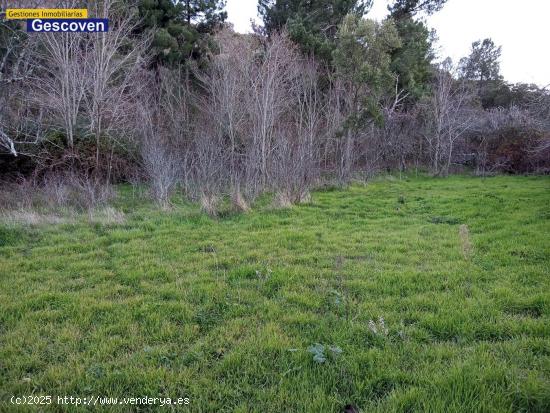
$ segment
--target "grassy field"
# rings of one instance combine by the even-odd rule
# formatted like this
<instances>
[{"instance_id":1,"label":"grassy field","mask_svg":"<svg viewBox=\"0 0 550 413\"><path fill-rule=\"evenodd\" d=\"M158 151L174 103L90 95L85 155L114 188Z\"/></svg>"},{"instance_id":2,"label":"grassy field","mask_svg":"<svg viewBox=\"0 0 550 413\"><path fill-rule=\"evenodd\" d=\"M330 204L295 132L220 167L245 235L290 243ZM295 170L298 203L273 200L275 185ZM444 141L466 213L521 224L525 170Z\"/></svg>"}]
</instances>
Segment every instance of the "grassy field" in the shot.
<instances>
[{"instance_id":1,"label":"grassy field","mask_svg":"<svg viewBox=\"0 0 550 413\"><path fill-rule=\"evenodd\" d=\"M246 215L228 214L214 220L198 212L195 206L179 202L171 212L161 212L145 201L133 198L130 188L122 188L117 207L127 215L123 224L78 223L34 226L0 226L0 411L106 411L98 408L53 405L35 408L10 405L11 395L142 397L190 397L190 406L164 409L199 412L340 412L348 403L363 412L550 412L550 179L541 177L500 177L481 179L458 176L446 179L414 178L405 179L379 178L362 187L314 192L312 203L283 210L272 209L266 200ZM108 411L135 412L137 407L119 406ZM143 406L140 411L158 411L159 407Z\"/></svg>"}]
</instances>

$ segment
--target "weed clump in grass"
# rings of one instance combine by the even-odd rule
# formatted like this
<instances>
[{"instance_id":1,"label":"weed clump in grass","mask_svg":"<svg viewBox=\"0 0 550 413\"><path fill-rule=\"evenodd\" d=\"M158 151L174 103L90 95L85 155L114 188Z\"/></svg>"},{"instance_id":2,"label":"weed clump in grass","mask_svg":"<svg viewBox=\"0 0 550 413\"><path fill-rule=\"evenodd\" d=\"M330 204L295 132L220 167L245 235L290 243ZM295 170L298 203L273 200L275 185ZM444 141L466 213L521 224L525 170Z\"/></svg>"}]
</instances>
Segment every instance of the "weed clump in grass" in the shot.
<instances>
[{"instance_id":1,"label":"weed clump in grass","mask_svg":"<svg viewBox=\"0 0 550 413\"><path fill-rule=\"evenodd\" d=\"M275 195L273 202L273 206L276 208L282 208L280 209L290 208L292 205L292 201L290 195L286 192L282 191L278 191Z\"/></svg>"},{"instance_id":2,"label":"weed clump in grass","mask_svg":"<svg viewBox=\"0 0 550 413\"><path fill-rule=\"evenodd\" d=\"M126 218L124 212L118 210L112 207L107 207L102 209L96 210L90 210L89 219L91 223L97 223L105 225L121 225L125 223Z\"/></svg>"},{"instance_id":3,"label":"weed clump in grass","mask_svg":"<svg viewBox=\"0 0 550 413\"><path fill-rule=\"evenodd\" d=\"M70 216L60 216L59 214L47 213L42 213L37 211L25 209L27 210L7 211L3 212L0 219L5 223L11 225L32 225L55 224L60 224L69 223L73 221Z\"/></svg>"},{"instance_id":4,"label":"weed clump in grass","mask_svg":"<svg viewBox=\"0 0 550 413\"><path fill-rule=\"evenodd\" d=\"M200 198L199 203L200 201L201 210L211 217L217 217L219 213L219 199L216 195L210 194L205 194L203 193Z\"/></svg>"},{"instance_id":5,"label":"weed clump in grass","mask_svg":"<svg viewBox=\"0 0 550 413\"><path fill-rule=\"evenodd\" d=\"M233 207L236 211L240 212L245 213L250 211L250 208L243 195L242 195L241 191L235 190L232 195L231 199Z\"/></svg>"},{"instance_id":6,"label":"weed clump in grass","mask_svg":"<svg viewBox=\"0 0 550 413\"><path fill-rule=\"evenodd\" d=\"M344 351L338 346L326 346L317 342L316 344L308 347L308 351L313 355L313 360L318 363L321 364L325 363L328 360L329 354L334 358L340 355Z\"/></svg>"},{"instance_id":7,"label":"weed clump in grass","mask_svg":"<svg viewBox=\"0 0 550 413\"><path fill-rule=\"evenodd\" d=\"M368 325L370 331L375 335L384 336L388 336L389 332L384 319L383 317L379 317L378 322L372 321L374 320L369 320Z\"/></svg>"},{"instance_id":8,"label":"weed clump in grass","mask_svg":"<svg viewBox=\"0 0 550 413\"><path fill-rule=\"evenodd\" d=\"M305 204L311 202L311 195L309 191L302 191L293 194L291 191L278 191L275 195L273 202L273 207L283 209L292 207L292 205L297 204Z\"/></svg>"},{"instance_id":9,"label":"weed clump in grass","mask_svg":"<svg viewBox=\"0 0 550 413\"><path fill-rule=\"evenodd\" d=\"M304 192L301 192L298 199L298 203L302 204L306 204L311 202L312 198L311 197L311 193L308 191Z\"/></svg>"},{"instance_id":10,"label":"weed clump in grass","mask_svg":"<svg viewBox=\"0 0 550 413\"><path fill-rule=\"evenodd\" d=\"M98 177L91 175L72 173L67 172L62 174L51 173L39 178L33 179L21 178L16 182L0 183L0 219L7 224L33 225L73 223L79 213L87 212L90 216L95 213L98 208L105 207L116 198L117 193L112 185L106 183Z\"/></svg>"}]
</instances>

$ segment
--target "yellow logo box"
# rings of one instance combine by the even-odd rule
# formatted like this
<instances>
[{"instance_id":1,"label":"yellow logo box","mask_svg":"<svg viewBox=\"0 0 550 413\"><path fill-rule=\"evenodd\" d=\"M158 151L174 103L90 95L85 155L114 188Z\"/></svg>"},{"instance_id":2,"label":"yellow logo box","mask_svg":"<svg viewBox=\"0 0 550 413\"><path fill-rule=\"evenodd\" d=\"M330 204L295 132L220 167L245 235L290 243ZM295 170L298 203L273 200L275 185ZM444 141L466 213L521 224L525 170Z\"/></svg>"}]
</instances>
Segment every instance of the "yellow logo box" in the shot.
<instances>
[{"instance_id":1,"label":"yellow logo box","mask_svg":"<svg viewBox=\"0 0 550 413\"><path fill-rule=\"evenodd\" d=\"M88 18L88 9L6 9L6 19L78 19L82 18L83 19Z\"/></svg>"}]
</instances>

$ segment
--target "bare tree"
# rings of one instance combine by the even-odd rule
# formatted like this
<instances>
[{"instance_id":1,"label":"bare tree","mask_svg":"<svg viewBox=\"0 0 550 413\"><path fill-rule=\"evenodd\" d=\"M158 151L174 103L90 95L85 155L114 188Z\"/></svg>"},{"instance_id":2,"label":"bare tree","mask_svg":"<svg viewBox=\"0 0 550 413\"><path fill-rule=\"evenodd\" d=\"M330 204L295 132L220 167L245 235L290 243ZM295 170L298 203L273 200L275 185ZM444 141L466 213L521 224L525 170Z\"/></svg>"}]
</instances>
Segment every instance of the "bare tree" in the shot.
<instances>
[{"instance_id":1,"label":"bare tree","mask_svg":"<svg viewBox=\"0 0 550 413\"><path fill-rule=\"evenodd\" d=\"M243 169L247 163L246 158L247 154L246 149L249 138L249 130L248 126L250 109L246 104L251 82L255 68L255 52L259 44L255 39L239 35L226 29L218 33L215 39L220 51L211 57L210 65L206 72L197 72L196 75L201 81L205 95L200 101L200 109L208 113L210 120L217 131L223 144L228 146L229 165L228 170L232 195L234 200L238 200L237 204L243 206L245 201L241 192L241 187L246 186L244 182Z\"/></svg>"},{"instance_id":2,"label":"bare tree","mask_svg":"<svg viewBox=\"0 0 550 413\"><path fill-rule=\"evenodd\" d=\"M86 90L86 78L85 63L88 58L85 45L86 39L86 33L43 33L41 55L36 57L37 67L34 71L34 76L33 80L39 93L36 97L36 104L41 105L47 113L51 115L55 123L59 123L66 135L66 143L69 148L73 148L82 104Z\"/></svg>"},{"instance_id":3,"label":"bare tree","mask_svg":"<svg viewBox=\"0 0 550 413\"><path fill-rule=\"evenodd\" d=\"M153 74L142 71L140 81L150 86L143 90L139 97L134 108L135 114L134 132L140 139L142 166L151 188L151 195L164 210L169 207L170 198L180 178L182 165L180 155L170 143L171 129L164 121L165 98L163 83L156 83Z\"/></svg>"},{"instance_id":4,"label":"bare tree","mask_svg":"<svg viewBox=\"0 0 550 413\"><path fill-rule=\"evenodd\" d=\"M370 123L363 135L363 147L360 151L364 156L364 166L367 177L385 168L389 170L396 169L402 172L407 167L407 163L413 156L417 136L416 129L416 108L411 108L406 112L404 102L408 96L399 86L398 78L396 77L393 93L388 93L380 102L381 121L377 123Z\"/></svg>"},{"instance_id":5,"label":"bare tree","mask_svg":"<svg viewBox=\"0 0 550 413\"><path fill-rule=\"evenodd\" d=\"M33 72L34 66L31 64L34 58L33 54L36 52L38 43L36 38L29 36L21 30L19 22L15 21L0 21L0 146L16 157L20 149L18 143L27 143L39 139L40 135L41 125L33 120L42 117L34 112L33 116L29 116L29 103L27 97L28 89L25 81L29 79Z\"/></svg>"},{"instance_id":6,"label":"bare tree","mask_svg":"<svg viewBox=\"0 0 550 413\"><path fill-rule=\"evenodd\" d=\"M137 38L131 35L139 21L121 2L114 0L93 1L89 7L93 7L95 16L109 19L109 32L101 33L95 33L87 37L85 45L87 55L84 62L85 80L85 94L83 100L84 112L88 130L95 137L96 147L96 165L99 170L100 160L101 140L105 138L110 143L112 155L113 143L121 143L125 135L124 118L127 114L132 96L139 93L139 88L144 86L137 81L136 77L139 71L146 63L145 53L150 41L148 36ZM109 157L107 169L107 181L110 175L111 162Z\"/></svg>"},{"instance_id":7,"label":"bare tree","mask_svg":"<svg viewBox=\"0 0 550 413\"><path fill-rule=\"evenodd\" d=\"M472 94L467 88L465 82L455 80L452 74L454 70L448 59L437 72L432 94L426 106L426 127L424 133L424 137L427 141L432 171L436 175L448 175L453 158L455 147L457 143L471 127L473 118L471 110Z\"/></svg>"},{"instance_id":8,"label":"bare tree","mask_svg":"<svg viewBox=\"0 0 550 413\"><path fill-rule=\"evenodd\" d=\"M292 98L288 91L291 79L295 72L292 67L297 56L297 50L285 34L275 34L264 44L256 71L252 76L247 102L252 136L253 140L248 157L247 183L264 188L269 184L272 177L269 166L269 162L273 152L276 130L279 121L288 110Z\"/></svg>"},{"instance_id":9,"label":"bare tree","mask_svg":"<svg viewBox=\"0 0 550 413\"><path fill-rule=\"evenodd\" d=\"M319 137L321 130L324 106L319 90L319 67L313 58L300 58L296 55L293 59L295 63L291 69L296 73L289 73L289 112L277 125L277 139L274 151L274 161L276 185L280 192L279 197L284 198L290 203L301 202L309 199L309 190L314 184L318 177L318 168L320 160L320 152Z\"/></svg>"}]
</instances>

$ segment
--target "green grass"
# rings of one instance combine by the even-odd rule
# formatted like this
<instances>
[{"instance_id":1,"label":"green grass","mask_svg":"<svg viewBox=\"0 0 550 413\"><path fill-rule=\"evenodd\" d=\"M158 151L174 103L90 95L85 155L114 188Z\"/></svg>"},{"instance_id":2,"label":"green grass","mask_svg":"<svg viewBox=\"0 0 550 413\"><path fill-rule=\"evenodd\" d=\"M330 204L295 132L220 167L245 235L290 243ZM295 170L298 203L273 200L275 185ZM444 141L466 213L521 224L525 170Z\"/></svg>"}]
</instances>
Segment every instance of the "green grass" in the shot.
<instances>
[{"instance_id":1,"label":"green grass","mask_svg":"<svg viewBox=\"0 0 550 413\"><path fill-rule=\"evenodd\" d=\"M194 206L180 202L172 212L161 212L146 202L133 199L128 188L122 188L118 206L127 214L123 225L79 224L0 227L0 411L39 411L7 403L12 395L143 397L190 397L190 405L181 411L206 412L339 412L348 403L365 412L550 412L550 179L546 177L499 177L484 179L457 176L446 179L412 178L403 180L380 178L364 186L315 192L312 203L285 210L271 210L265 201L247 215L229 214L216 220L200 214ZM322 343L326 361L318 363L308 348ZM88 411L85 407L51 405L48 411ZM459 235L461 225L468 225L469 241ZM124 405L108 411L136 411ZM369 320L376 322L378 334L369 329ZM158 407L145 406L139 411L158 411ZM384 318L387 335L378 324Z\"/></svg>"}]
</instances>

